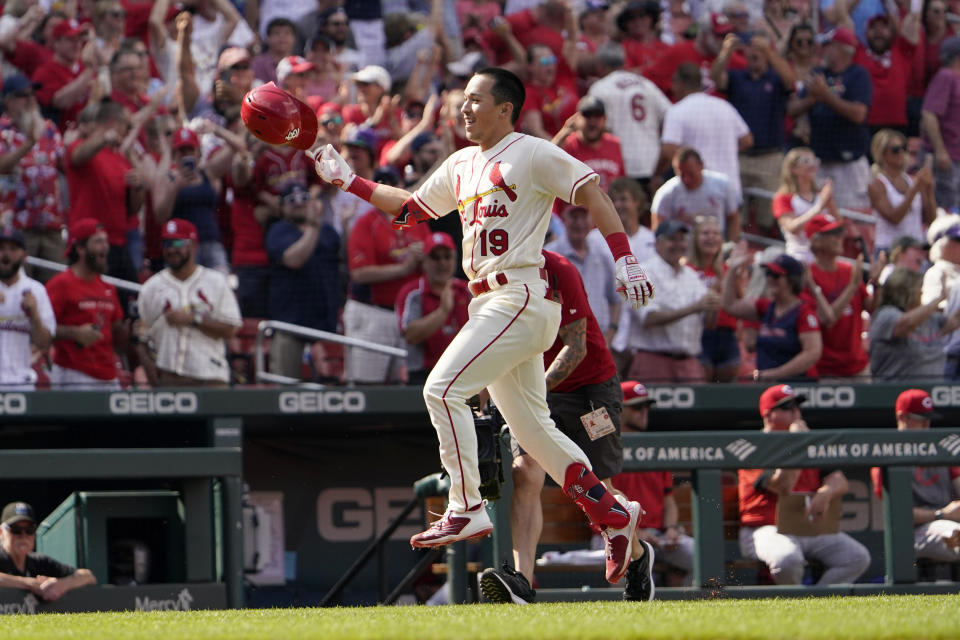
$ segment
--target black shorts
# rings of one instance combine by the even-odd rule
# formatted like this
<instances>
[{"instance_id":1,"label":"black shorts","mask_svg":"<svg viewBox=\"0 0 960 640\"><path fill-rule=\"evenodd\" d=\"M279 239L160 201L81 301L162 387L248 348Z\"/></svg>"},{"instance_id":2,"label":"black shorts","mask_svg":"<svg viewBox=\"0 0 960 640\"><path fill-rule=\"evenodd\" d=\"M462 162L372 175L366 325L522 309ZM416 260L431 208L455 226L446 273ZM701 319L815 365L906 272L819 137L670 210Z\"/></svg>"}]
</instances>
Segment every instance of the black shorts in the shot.
<instances>
[{"instance_id":1,"label":"black shorts","mask_svg":"<svg viewBox=\"0 0 960 640\"><path fill-rule=\"evenodd\" d=\"M619 377L615 375L601 384L585 385L572 392L564 393L547 392L547 402L551 412L551 418L559 429L583 450L591 464L594 473L598 479L610 478L622 471L623 459L620 432L620 419L622 407L622 393ZM601 407L605 407L617 431L596 440L590 439L580 419L581 416ZM514 438L513 443L513 452L515 456L525 453Z\"/></svg>"}]
</instances>

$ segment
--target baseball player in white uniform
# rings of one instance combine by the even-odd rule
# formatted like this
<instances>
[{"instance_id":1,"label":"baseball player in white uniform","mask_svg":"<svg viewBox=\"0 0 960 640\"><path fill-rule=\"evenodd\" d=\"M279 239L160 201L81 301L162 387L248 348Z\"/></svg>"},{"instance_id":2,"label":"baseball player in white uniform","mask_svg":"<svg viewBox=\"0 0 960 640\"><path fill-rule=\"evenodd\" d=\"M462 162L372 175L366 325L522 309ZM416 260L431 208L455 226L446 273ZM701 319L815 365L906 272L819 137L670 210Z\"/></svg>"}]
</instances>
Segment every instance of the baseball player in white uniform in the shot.
<instances>
[{"instance_id":1,"label":"baseball player in white uniform","mask_svg":"<svg viewBox=\"0 0 960 640\"><path fill-rule=\"evenodd\" d=\"M439 438L441 460L451 479L447 513L426 531L410 538L413 547L434 547L488 535L493 529L481 498L473 415L465 401L486 387L523 449L531 454L606 535L608 548L607 580L620 580L630 559L634 534L642 510L639 504L615 497L597 480L583 451L556 428L549 416L542 354L557 336L561 305L547 299L541 252L555 197L587 207L607 240L616 260L619 290L636 308L644 305L654 290L631 252L620 221L610 200L598 186L595 172L548 141L513 132L524 98L523 84L513 73L495 67L475 73L466 87L463 109L467 138L478 144L452 154L415 193L358 178L330 144L316 154L316 169L321 178L396 216L393 225L401 229L458 210L463 228L463 264L473 296L469 320L442 355L424 383L424 399Z\"/></svg>"},{"instance_id":2,"label":"baseball player in white uniform","mask_svg":"<svg viewBox=\"0 0 960 640\"><path fill-rule=\"evenodd\" d=\"M147 334L156 349L155 362L158 372L156 384L170 386L189 384L203 384L213 386L225 386L229 380L230 368L226 356L226 340L234 335L242 323L239 306L224 274L196 264L195 255L198 239L196 228L190 221L174 218L165 223L161 235L164 246L164 258L168 266L146 281L138 297L138 306L141 318L147 328Z\"/></svg>"},{"instance_id":3,"label":"baseball player in white uniform","mask_svg":"<svg viewBox=\"0 0 960 640\"><path fill-rule=\"evenodd\" d=\"M31 343L41 350L49 347L56 330L55 316L44 285L26 275L22 268L26 255L24 238L21 232L11 227L2 227L0 231L0 355L0 391L34 391L37 375L31 366Z\"/></svg>"}]
</instances>

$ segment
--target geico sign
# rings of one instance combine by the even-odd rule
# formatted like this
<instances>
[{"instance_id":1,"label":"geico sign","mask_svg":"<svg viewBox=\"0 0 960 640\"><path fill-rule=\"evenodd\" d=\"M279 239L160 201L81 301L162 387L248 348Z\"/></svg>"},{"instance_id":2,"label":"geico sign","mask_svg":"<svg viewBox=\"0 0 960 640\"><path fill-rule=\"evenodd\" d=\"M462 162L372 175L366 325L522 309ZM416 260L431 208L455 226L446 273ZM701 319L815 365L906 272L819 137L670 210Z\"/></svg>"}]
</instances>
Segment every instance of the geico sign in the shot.
<instances>
[{"instance_id":1,"label":"geico sign","mask_svg":"<svg viewBox=\"0 0 960 640\"><path fill-rule=\"evenodd\" d=\"M856 400L856 394L854 388L850 386L792 386L795 393L804 395L807 399L802 408L845 408L854 407Z\"/></svg>"},{"instance_id":2,"label":"geico sign","mask_svg":"<svg viewBox=\"0 0 960 640\"><path fill-rule=\"evenodd\" d=\"M303 391L301 392L282 392L279 396L279 410L283 413L357 413L365 411L365 394L360 391Z\"/></svg>"},{"instance_id":3,"label":"geico sign","mask_svg":"<svg viewBox=\"0 0 960 640\"><path fill-rule=\"evenodd\" d=\"M27 409L27 402L25 394L19 393L5 393L0 395L0 415L22 415L26 413Z\"/></svg>"},{"instance_id":4,"label":"geico sign","mask_svg":"<svg viewBox=\"0 0 960 640\"><path fill-rule=\"evenodd\" d=\"M109 405L111 413L124 415L133 414L189 414L196 413L198 406L197 394L191 392L119 392L110 394Z\"/></svg>"},{"instance_id":5,"label":"geico sign","mask_svg":"<svg viewBox=\"0 0 960 640\"><path fill-rule=\"evenodd\" d=\"M934 386L931 391L931 397L935 406L951 406L960 405L960 386Z\"/></svg>"},{"instance_id":6,"label":"geico sign","mask_svg":"<svg viewBox=\"0 0 960 640\"><path fill-rule=\"evenodd\" d=\"M695 403L695 393L693 388L689 387L656 387L649 390L651 394L656 401L654 408L658 409L681 408L692 408Z\"/></svg>"}]
</instances>

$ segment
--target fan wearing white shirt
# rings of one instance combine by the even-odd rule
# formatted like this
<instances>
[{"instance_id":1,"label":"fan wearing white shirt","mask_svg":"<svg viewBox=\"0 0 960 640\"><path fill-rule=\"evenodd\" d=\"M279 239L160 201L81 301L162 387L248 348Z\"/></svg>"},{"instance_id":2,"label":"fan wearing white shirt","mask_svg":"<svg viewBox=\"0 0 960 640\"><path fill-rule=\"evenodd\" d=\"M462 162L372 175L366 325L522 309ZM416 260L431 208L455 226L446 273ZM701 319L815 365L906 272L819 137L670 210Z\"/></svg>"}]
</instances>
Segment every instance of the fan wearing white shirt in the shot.
<instances>
[{"instance_id":1,"label":"fan wearing white shirt","mask_svg":"<svg viewBox=\"0 0 960 640\"><path fill-rule=\"evenodd\" d=\"M734 107L725 100L703 93L701 69L693 63L683 63L678 67L673 79L673 92L678 101L666 112L661 139L661 162L665 165L672 160L679 147L688 146L697 150L702 158L705 168L726 174L736 194L741 194L739 153L753 146L753 136L746 123Z\"/></svg>"},{"instance_id":2,"label":"fan wearing white shirt","mask_svg":"<svg viewBox=\"0 0 960 640\"><path fill-rule=\"evenodd\" d=\"M31 343L40 351L49 347L56 329L55 316L44 286L24 273L22 267L26 257L25 242L21 232L11 227L0 228L0 353L4 354L0 362L0 391L32 391L35 387L36 373L31 366Z\"/></svg>"}]
</instances>

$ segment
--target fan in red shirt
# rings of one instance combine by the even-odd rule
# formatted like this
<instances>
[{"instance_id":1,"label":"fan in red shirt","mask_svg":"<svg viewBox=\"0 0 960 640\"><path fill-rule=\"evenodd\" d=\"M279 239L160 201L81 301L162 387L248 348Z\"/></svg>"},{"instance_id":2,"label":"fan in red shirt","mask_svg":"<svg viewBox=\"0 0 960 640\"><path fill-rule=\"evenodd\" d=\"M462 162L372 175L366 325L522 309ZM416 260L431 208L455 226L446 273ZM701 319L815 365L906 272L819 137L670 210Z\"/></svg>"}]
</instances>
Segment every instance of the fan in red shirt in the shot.
<instances>
[{"instance_id":1,"label":"fan in red shirt","mask_svg":"<svg viewBox=\"0 0 960 640\"><path fill-rule=\"evenodd\" d=\"M694 540L678 526L679 510L673 494L674 482L672 473L668 471L635 472L631 471L618 474L612 480L613 486L624 494L628 499L639 502L644 507L643 526L637 532L648 542L657 546L657 558L680 570L684 574L681 585L691 586L694 551ZM621 417L621 429L622 433L643 432L647 430L651 406L656 403L642 383L633 380L621 383L623 398L623 411Z\"/></svg>"},{"instance_id":2,"label":"fan in red shirt","mask_svg":"<svg viewBox=\"0 0 960 640\"><path fill-rule=\"evenodd\" d=\"M811 494L805 514L812 522L822 519L832 499L841 499L848 489L847 479L841 471L831 471L821 478L821 469L744 469L738 470L739 507L741 527L739 537L743 557L765 561L776 584L801 584L807 558L818 560L826 566L818 584L853 583L870 565L870 554L862 544L843 532L808 536L779 534L776 524L776 508L779 496L799 492ZM759 401L764 433L777 432L803 433L810 430L801 415L799 405L807 399L788 385L781 384L766 388Z\"/></svg>"},{"instance_id":3,"label":"fan in red shirt","mask_svg":"<svg viewBox=\"0 0 960 640\"><path fill-rule=\"evenodd\" d=\"M51 382L54 388L73 390L98 389L117 389L117 359L113 347L115 338L119 338L122 331L123 312L114 286L103 281L101 277L106 271L109 246L107 232L97 220L83 217L70 225L69 242L67 256L70 267L50 280L46 287L57 321Z\"/></svg>"},{"instance_id":4,"label":"fan in red shirt","mask_svg":"<svg viewBox=\"0 0 960 640\"><path fill-rule=\"evenodd\" d=\"M128 217L135 215L143 204L145 193L142 182L128 160L118 149L129 128L129 116L121 105L108 101L99 104L93 131L86 137L77 140L67 148L66 172L71 202L68 224L84 218L92 218L101 223L108 236L110 249L108 273L112 276L128 280L135 280L135 273L126 249Z\"/></svg>"},{"instance_id":5,"label":"fan in red shirt","mask_svg":"<svg viewBox=\"0 0 960 640\"><path fill-rule=\"evenodd\" d=\"M560 131L566 122L576 111L578 96L575 84L561 78L557 71L557 58L546 45L533 45L528 50L528 80L525 84L526 95L521 112L519 121L520 131L549 140Z\"/></svg>"},{"instance_id":6,"label":"fan in red shirt","mask_svg":"<svg viewBox=\"0 0 960 640\"><path fill-rule=\"evenodd\" d=\"M875 299L868 293L862 278L862 256L858 259L856 267L836 259L843 253L844 225L830 214L818 214L805 225L805 231L810 240L814 261L809 268L814 281L830 304L834 321L821 325L822 355L816 366L819 376L838 377L862 377L869 380L870 370L869 355L863 347L861 336L863 331L862 310L873 311Z\"/></svg>"},{"instance_id":7,"label":"fan in red shirt","mask_svg":"<svg viewBox=\"0 0 960 640\"><path fill-rule=\"evenodd\" d=\"M874 130L881 127L904 127L907 123L906 101L912 73L914 52L919 39L918 14L910 14L903 20L901 36L895 36L895 28L887 14L879 14L867 21L866 32L868 47L858 46L854 62L866 68L870 75L873 87L873 97L866 123Z\"/></svg>"},{"instance_id":8,"label":"fan in red shirt","mask_svg":"<svg viewBox=\"0 0 960 640\"><path fill-rule=\"evenodd\" d=\"M501 65L514 61L521 62L515 59L504 36L515 38L521 47L527 51L533 44L541 44L548 47L557 60L557 79L566 83L576 83L575 62L566 57L564 31L575 32L574 17L571 8L562 0L547 0L538 6L512 14L504 18L497 17L491 23L492 29L483 34L484 47L493 50L496 64Z\"/></svg>"},{"instance_id":9,"label":"fan in red shirt","mask_svg":"<svg viewBox=\"0 0 960 640\"><path fill-rule=\"evenodd\" d=\"M645 0L637 2L630 2L616 18L616 24L623 37L621 41L626 55L626 61L624 67L629 70L641 70L655 63L659 56L669 49L669 45L660 39L657 28L661 12L660 3L656 0Z\"/></svg>"},{"instance_id":10,"label":"fan in red shirt","mask_svg":"<svg viewBox=\"0 0 960 640\"><path fill-rule=\"evenodd\" d=\"M85 38L89 36L88 25L81 25L75 20L64 20L56 25L52 32L52 41L53 57L36 69L31 79L38 87L36 91L37 99L49 117L57 123L63 132L70 123L76 122L78 113L86 103L95 74L97 59L96 49L89 44L85 44Z\"/></svg>"},{"instance_id":11,"label":"fan in red shirt","mask_svg":"<svg viewBox=\"0 0 960 640\"><path fill-rule=\"evenodd\" d=\"M640 70L643 75L655 83L666 95L671 96L673 76L681 64L690 62L698 66L703 72L703 87L705 92L714 94L715 86L709 75L710 68L720 51L723 38L733 30L731 23L723 14L712 14L708 25L702 26L694 40L683 40L670 47ZM746 57L738 50L731 57L727 65L727 69L746 69Z\"/></svg>"},{"instance_id":12,"label":"fan in red shirt","mask_svg":"<svg viewBox=\"0 0 960 640\"><path fill-rule=\"evenodd\" d=\"M600 187L605 193L613 180L625 175L620 139L606 131L606 119L604 103L594 96L584 96L577 105L578 113L567 122L555 138L555 142L565 151L586 164L598 174Z\"/></svg>"},{"instance_id":13,"label":"fan in red shirt","mask_svg":"<svg viewBox=\"0 0 960 640\"><path fill-rule=\"evenodd\" d=\"M422 384L445 349L468 320L468 307L472 297L464 280L453 276L457 263L457 251L453 240L449 234L440 231L432 233L424 248L423 277L408 283L399 292L396 301L396 313L404 340L408 343L408 384Z\"/></svg>"}]
</instances>

